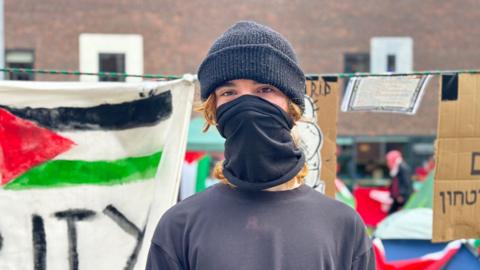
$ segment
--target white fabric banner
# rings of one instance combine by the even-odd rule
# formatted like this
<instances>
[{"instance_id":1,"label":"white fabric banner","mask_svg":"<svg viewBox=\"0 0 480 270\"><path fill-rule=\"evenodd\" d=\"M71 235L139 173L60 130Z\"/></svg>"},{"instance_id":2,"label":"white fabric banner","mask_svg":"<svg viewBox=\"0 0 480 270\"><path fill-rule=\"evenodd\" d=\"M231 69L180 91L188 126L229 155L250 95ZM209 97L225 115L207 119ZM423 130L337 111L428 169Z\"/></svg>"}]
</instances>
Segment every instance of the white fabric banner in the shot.
<instances>
[{"instance_id":1,"label":"white fabric banner","mask_svg":"<svg viewBox=\"0 0 480 270\"><path fill-rule=\"evenodd\" d=\"M186 137L193 99L194 88L192 80L186 76L182 79L163 82L126 83L34 82L0 81L0 269L30 270L77 269L144 269L148 250L155 226L163 212L176 202L186 143Z\"/></svg>"}]
</instances>

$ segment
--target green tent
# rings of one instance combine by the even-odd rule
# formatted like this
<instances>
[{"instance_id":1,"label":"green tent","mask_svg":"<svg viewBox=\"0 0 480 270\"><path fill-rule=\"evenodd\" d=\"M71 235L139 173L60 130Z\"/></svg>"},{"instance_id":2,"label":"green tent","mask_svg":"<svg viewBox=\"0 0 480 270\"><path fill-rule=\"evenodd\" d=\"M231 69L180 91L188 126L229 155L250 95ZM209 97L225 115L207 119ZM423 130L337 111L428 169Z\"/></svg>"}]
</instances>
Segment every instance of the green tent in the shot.
<instances>
[{"instance_id":1,"label":"green tent","mask_svg":"<svg viewBox=\"0 0 480 270\"><path fill-rule=\"evenodd\" d=\"M433 196L434 174L434 170L432 170L427 177L420 189L411 196L404 207L404 209L424 208L428 208L432 209L433 205Z\"/></svg>"},{"instance_id":2,"label":"green tent","mask_svg":"<svg viewBox=\"0 0 480 270\"><path fill-rule=\"evenodd\" d=\"M189 127L187 147L187 151L195 151L218 152L224 152L224 143L225 139L220 135L215 127L212 127L205 133L202 132L205 122L203 118L199 117L191 119Z\"/></svg>"}]
</instances>

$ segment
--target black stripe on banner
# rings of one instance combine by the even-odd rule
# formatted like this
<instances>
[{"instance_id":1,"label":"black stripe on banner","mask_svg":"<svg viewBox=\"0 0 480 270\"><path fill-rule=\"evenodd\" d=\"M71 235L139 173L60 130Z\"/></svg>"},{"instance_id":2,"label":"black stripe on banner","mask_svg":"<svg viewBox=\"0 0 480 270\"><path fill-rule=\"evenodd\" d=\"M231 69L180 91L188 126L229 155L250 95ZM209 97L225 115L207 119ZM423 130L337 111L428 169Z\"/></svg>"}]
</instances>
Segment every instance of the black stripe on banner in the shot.
<instances>
[{"instance_id":1,"label":"black stripe on banner","mask_svg":"<svg viewBox=\"0 0 480 270\"><path fill-rule=\"evenodd\" d=\"M14 108L0 104L0 107L21 118L33 121L43 127L59 131L80 130L120 130L146 126L152 126L170 117L172 113L172 95L170 90L165 92L142 99L116 104L106 104L90 107L69 107L47 108L33 108L29 107L23 108Z\"/></svg>"}]
</instances>

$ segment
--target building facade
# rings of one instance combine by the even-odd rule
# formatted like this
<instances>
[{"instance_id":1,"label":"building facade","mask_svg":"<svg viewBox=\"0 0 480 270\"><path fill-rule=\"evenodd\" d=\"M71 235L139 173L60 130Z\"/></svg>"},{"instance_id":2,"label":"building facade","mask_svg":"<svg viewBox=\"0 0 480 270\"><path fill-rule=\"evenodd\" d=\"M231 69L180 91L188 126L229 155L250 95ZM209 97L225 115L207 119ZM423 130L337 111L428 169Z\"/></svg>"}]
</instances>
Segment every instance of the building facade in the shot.
<instances>
[{"instance_id":1,"label":"building facade","mask_svg":"<svg viewBox=\"0 0 480 270\"><path fill-rule=\"evenodd\" d=\"M173 74L194 73L214 39L237 20L254 20L268 25L285 35L296 49L300 62L306 73L317 74L347 72L471 69L480 68L480 28L473 27L480 16L480 0L437 1L433 0L418 1L414 0L319 1L253 0L238 1L228 0L209 1L109 0L86 0L76 1L54 0L5 0L5 31L6 67L79 70L87 72L112 71L136 74ZM437 78L433 78L427 90L416 116L373 113L340 113L338 127L340 176L344 178L368 178L376 167L385 170L383 156L389 149L401 149L410 163L415 167L432 155L437 122ZM6 74L11 79L58 80L125 80L125 78L108 78L29 74Z\"/></svg>"}]
</instances>

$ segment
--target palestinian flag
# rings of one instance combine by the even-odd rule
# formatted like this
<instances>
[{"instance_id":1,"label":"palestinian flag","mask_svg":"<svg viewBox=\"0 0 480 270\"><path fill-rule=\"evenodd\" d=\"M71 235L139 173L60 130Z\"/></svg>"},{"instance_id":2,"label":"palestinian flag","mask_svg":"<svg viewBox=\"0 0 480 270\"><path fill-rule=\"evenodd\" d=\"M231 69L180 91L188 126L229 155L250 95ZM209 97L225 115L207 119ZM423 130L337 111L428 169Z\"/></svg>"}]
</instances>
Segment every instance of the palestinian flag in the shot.
<instances>
[{"instance_id":1,"label":"palestinian flag","mask_svg":"<svg viewBox=\"0 0 480 270\"><path fill-rule=\"evenodd\" d=\"M145 269L145 261L156 224L163 213L176 202L193 98L194 86L191 79L187 78L165 82L120 83L116 82L89 83L79 82L34 82L0 81L0 269L130 269L134 270Z\"/></svg>"},{"instance_id":2,"label":"palestinian flag","mask_svg":"<svg viewBox=\"0 0 480 270\"><path fill-rule=\"evenodd\" d=\"M161 158L167 120L172 116L172 95L170 89L160 90L155 88L129 89L125 92L117 85L115 90L102 87L87 89L71 89L64 91L57 89L42 91L30 89L10 89L2 91L0 103L0 161L1 183L4 189L19 189L60 187L85 184L102 185L112 185L154 178Z\"/></svg>"},{"instance_id":3,"label":"palestinian flag","mask_svg":"<svg viewBox=\"0 0 480 270\"><path fill-rule=\"evenodd\" d=\"M180 197L182 200L198 192L205 190L209 185L207 182L207 180L210 175L211 163L212 157L206 153L201 151L190 151L185 154L184 164L182 168L182 175Z\"/></svg>"}]
</instances>

